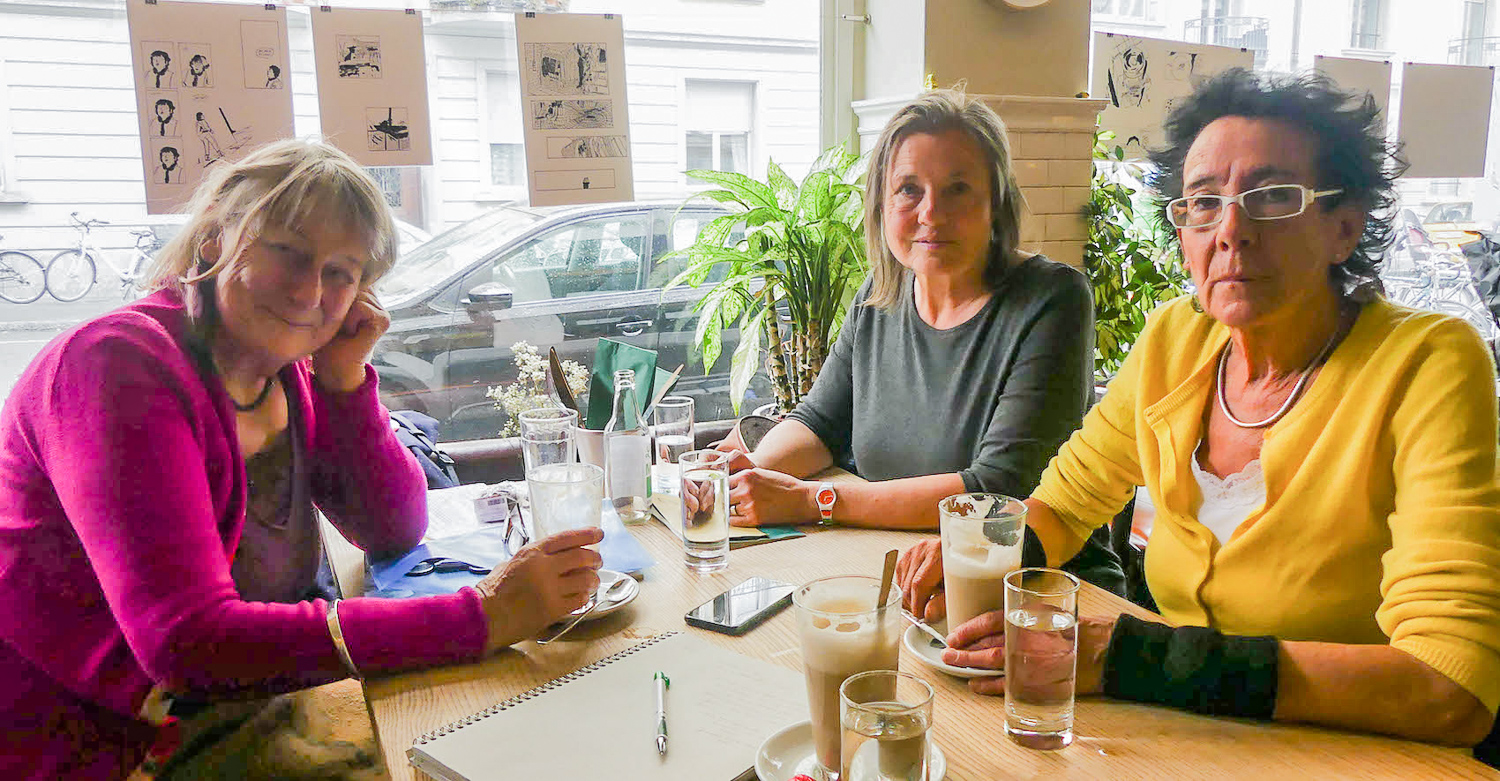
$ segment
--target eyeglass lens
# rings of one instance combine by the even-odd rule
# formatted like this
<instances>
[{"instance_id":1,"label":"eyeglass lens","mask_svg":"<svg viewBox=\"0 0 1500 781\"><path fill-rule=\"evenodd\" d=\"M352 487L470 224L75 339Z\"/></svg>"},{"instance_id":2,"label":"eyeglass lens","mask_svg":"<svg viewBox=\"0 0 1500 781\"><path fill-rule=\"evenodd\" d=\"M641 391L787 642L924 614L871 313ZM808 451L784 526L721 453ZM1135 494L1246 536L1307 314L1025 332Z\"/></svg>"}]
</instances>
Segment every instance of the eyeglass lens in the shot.
<instances>
[{"instance_id":1,"label":"eyeglass lens","mask_svg":"<svg viewBox=\"0 0 1500 781\"><path fill-rule=\"evenodd\" d=\"M1269 186L1246 191L1238 196L1208 195L1189 196L1172 201L1169 210L1173 224L1179 227L1195 227L1216 223L1221 219L1228 202L1238 200L1249 217L1260 220L1288 218L1304 211L1306 190L1302 186L1290 184Z\"/></svg>"}]
</instances>

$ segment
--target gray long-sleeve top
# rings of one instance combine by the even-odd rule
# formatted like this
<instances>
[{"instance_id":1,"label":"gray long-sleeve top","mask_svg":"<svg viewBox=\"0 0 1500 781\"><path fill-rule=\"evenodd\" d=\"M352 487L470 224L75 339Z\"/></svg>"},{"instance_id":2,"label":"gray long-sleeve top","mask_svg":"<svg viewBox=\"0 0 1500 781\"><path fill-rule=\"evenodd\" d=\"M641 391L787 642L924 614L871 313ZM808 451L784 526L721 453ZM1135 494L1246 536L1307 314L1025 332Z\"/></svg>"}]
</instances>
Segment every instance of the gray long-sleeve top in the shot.
<instances>
[{"instance_id":1,"label":"gray long-sleeve top","mask_svg":"<svg viewBox=\"0 0 1500 781\"><path fill-rule=\"evenodd\" d=\"M1011 267L983 308L962 324L942 331L925 323L917 312L909 273L893 313L860 304L868 297L870 284L864 285L810 394L789 416L808 426L839 460L851 459L856 472L873 481L957 471L968 489L1025 497L1034 490L1048 461L1081 422L1092 389L1093 315L1091 290L1083 273L1037 255Z\"/></svg>"}]
</instances>

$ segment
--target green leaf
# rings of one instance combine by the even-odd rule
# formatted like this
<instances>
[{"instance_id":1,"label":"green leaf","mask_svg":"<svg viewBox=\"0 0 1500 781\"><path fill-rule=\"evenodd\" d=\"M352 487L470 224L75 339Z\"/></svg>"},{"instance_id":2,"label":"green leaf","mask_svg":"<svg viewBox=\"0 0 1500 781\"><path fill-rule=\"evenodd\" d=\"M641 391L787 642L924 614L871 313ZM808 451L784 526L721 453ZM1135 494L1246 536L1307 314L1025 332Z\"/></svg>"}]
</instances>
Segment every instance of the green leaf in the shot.
<instances>
[{"instance_id":1,"label":"green leaf","mask_svg":"<svg viewBox=\"0 0 1500 781\"><path fill-rule=\"evenodd\" d=\"M772 187L743 174L699 169L687 171L687 175L693 179L717 185L734 196L734 198L750 208L763 207L776 207L777 201Z\"/></svg>"},{"instance_id":2,"label":"green leaf","mask_svg":"<svg viewBox=\"0 0 1500 781\"><path fill-rule=\"evenodd\" d=\"M774 160L768 160L767 173L767 181L775 196L777 205L782 209L790 209L795 200L797 185Z\"/></svg>"},{"instance_id":3,"label":"green leaf","mask_svg":"<svg viewBox=\"0 0 1500 781\"><path fill-rule=\"evenodd\" d=\"M741 323L739 331L740 341L731 359L730 383L730 398L733 410L738 415L746 392L755 374L759 368L764 329L762 323L767 310L761 309L756 315Z\"/></svg>"}]
</instances>

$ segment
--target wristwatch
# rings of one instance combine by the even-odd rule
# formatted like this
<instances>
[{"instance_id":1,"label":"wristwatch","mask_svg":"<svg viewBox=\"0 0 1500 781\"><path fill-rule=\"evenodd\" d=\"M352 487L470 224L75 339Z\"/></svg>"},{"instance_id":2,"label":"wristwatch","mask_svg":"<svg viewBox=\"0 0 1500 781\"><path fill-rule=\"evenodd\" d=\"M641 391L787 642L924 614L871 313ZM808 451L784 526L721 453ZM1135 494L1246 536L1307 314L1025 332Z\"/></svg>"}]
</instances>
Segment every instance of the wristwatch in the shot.
<instances>
[{"instance_id":1,"label":"wristwatch","mask_svg":"<svg viewBox=\"0 0 1500 781\"><path fill-rule=\"evenodd\" d=\"M837 498L836 492L831 482L823 482L818 487L815 497L822 521L831 521L833 516L833 508Z\"/></svg>"}]
</instances>

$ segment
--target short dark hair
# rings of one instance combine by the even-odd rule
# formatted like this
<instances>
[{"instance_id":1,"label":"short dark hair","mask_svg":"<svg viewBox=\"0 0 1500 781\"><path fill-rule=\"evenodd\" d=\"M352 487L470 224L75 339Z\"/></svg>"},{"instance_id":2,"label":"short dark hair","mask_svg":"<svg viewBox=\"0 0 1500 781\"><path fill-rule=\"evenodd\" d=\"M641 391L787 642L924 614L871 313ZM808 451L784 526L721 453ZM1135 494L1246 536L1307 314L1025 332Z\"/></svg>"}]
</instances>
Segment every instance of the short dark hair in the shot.
<instances>
[{"instance_id":1,"label":"short dark hair","mask_svg":"<svg viewBox=\"0 0 1500 781\"><path fill-rule=\"evenodd\" d=\"M1394 180L1407 168L1396 147L1385 140L1385 121L1372 96L1366 94L1363 99L1342 91L1322 74L1293 77L1258 75L1238 67L1220 73L1203 84L1173 110L1164 124L1166 147L1151 151L1150 160L1158 170L1151 183L1156 196L1156 216L1175 245L1176 233L1167 218L1166 202L1183 195L1185 162L1189 149L1203 129L1217 119L1229 116L1283 121L1307 134L1314 144L1315 188L1342 189L1343 193L1320 200L1324 209L1351 202L1367 214L1363 235L1345 263L1331 266L1330 275L1337 288L1346 295L1361 286L1377 283L1380 260L1393 235Z\"/></svg>"}]
</instances>

